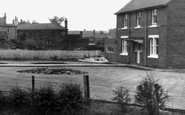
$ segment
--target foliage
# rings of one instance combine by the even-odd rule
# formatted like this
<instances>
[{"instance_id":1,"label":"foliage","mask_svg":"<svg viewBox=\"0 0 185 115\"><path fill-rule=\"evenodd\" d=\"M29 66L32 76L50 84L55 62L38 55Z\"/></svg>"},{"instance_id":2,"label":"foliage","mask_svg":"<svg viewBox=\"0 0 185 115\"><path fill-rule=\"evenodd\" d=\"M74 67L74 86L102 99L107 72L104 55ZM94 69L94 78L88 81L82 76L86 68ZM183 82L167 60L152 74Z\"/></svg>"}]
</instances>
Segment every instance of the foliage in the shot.
<instances>
[{"instance_id":1,"label":"foliage","mask_svg":"<svg viewBox=\"0 0 185 115\"><path fill-rule=\"evenodd\" d=\"M64 84L61 88L58 94L58 104L62 114L77 115L81 115L83 111L85 106L84 105L84 100L81 89L80 90L80 85L72 83L67 83L69 84Z\"/></svg>"},{"instance_id":2,"label":"foliage","mask_svg":"<svg viewBox=\"0 0 185 115\"><path fill-rule=\"evenodd\" d=\"M15 111L17 111L21 110L21 112L25 112L28 111L31 103L31 96L29 92L28 94L28 92L24 90L19 87L14 87L16 88L12 88L10 92L10 95L8 95L9 103L11 109Z\"/></svg>"},{"instance_id":3,"label":"foliage","mask_svg":"<svg viewBox=\"0 0 185 115\"><path fill-rule=\"evenodd\" d=\"M56 95L52 87L50 86L46 86L48 87L44 87L35 92L34 97L33 107L34 113L45 115L45 114L48 115L46 114L51 114L55 111L56 107Z\"/></svg>"},{"instance_id":4,"label":"foliage","mask_svg":"<svg viewBox=\"0 0 185 115\"><path fill-rule=\"evenodd\" d=\"M163 89L161 85L157 83L157 81L152 78L152 75L147 75L147 77L143 79L141 83L137 86L137 91L135 97L136 104L137 103L145 106L149 114L150 115L154 115L156 111L160 111L157 109L163 109L165 107L165 103L167 100L169 96L167 94Z\"/></svg>"},{"instance_id":5,"label":"foliage","mask_svg":"<svg viewBox=\"0 0 185 115\"><path fill-rule=\"evenodd\" d=\"M113 90L113 92L115 96L113 99L113 100L118 102L119 103L120 103L121 110L123 111L127 111L128 110L127 105L131 100L129 97L129 91L122 86L120 87L119 87L115 90Z\"/></svg>"},{"instance_id":6,"label":"foliage","mask_svg":"<svg viewBox=\"0 0 185 115\"><path fill-rule=\"evenodd\" d=\"M64 20L66 18L62 17L55 16L51 19L48 20L51 22L51 23L60 25Z\"/></svg>"}]
</instances>

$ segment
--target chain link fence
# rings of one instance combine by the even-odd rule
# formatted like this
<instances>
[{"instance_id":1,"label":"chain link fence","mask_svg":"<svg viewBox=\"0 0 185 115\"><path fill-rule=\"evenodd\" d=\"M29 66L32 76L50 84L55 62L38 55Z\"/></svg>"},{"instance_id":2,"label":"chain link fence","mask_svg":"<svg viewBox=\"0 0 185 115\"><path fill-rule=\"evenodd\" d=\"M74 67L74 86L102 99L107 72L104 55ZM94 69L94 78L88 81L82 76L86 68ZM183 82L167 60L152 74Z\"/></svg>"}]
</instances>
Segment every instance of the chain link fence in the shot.
<instances>
[{"instance_id":1,"label":"chain link fence","mask_svg":"<svg viewBox=\"0 0 185 115\"><path fill-rule=\"evenodd\" d=\"M87 74L89 75L90 98L96 100L101 100L112 101L113 97L115 96L113 92L116 88L122 86L127 89L129 90L130 96L132 100L131 103L134 103L134 97L136 93L136 87L138 86L142 79L146 77L146 73L151 71L149 71L137 70L124 67L69 67L65 67L75 70L86 72L86 74L77 74L79 75L71 74L66 74L62 75L54 74L42 74L20 73L16 72L19 70L26 70L31 68L32 67L25 68L7 67L3 67L5 68L0 68L0 90L5 91L5 92L16 86L18 86L22 88L27 89L32 87L32 75L36 76L35 77L35 89L40 88L49 85L53 86L54 89L58 90L61 86L62 84L67 83L76 83L81 85L82 91L84 91L84 83L83 76ZM185 83L184 79L176 78L172 78L172 76L168 76L169 74L163 75L166 73L164 73L156 72L156 76L159 75L163 77L159 78L159 82L168 93L170 97L166 105L167 108L183 110L185 110L185 85L182 83ZM185 73L180 77L185 77ZM171 73L170 74L174 74L174 76L177 74ZM176 81L173 80L178 80Z\"/></svg>"}]
</instances>

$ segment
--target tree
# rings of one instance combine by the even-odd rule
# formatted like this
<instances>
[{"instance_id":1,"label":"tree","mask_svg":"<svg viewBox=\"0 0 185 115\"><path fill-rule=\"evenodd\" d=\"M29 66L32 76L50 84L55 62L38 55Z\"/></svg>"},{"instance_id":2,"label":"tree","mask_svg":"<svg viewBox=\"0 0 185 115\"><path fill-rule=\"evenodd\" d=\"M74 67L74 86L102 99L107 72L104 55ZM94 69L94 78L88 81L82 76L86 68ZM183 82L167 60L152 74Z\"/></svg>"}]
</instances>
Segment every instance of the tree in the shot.
<instances>
[{"instance_id":1,"label":"tree","mask_svg":"<svg viewBox=\"0 0 185 115\"><path fill-rule=\"evenodd\" d=\"M51 19L49 19L51 23L59 25L65 20L65 17L59 17L55 16Z\"/></svg>"},{"instance_id":2,"label":"tree","mask_svg":"<svg viewBox=\"0 0 185 115\"><path fill-rule=\"evenodd\" d=\"M128 110L127 105L131 100L129 97L129 91L125 88L122 86L120 87L119 87L115 90L113 90L113 92L115 96L112 100L117 101L119 104L120 102L120 107L123 112L127 111Z\"/></svg>"},{"instance_id":3,"label":"tree","mask_svg":"<svg viewBox=\"0 0 185 115\"><path fill-rule=\"evenodd\" d=\"M159 109L163 109L165 107L165 103L168 99L169 98L168 94L164 91L161 85L157 83L157 81L153 79L152 75L147 75L147 77L143 79L141 83L137 86L137 90L136 92L135 99L136 103L140 104L145 106L149 114L150 115L158 115Z\"/></svg>"}]
</instances>

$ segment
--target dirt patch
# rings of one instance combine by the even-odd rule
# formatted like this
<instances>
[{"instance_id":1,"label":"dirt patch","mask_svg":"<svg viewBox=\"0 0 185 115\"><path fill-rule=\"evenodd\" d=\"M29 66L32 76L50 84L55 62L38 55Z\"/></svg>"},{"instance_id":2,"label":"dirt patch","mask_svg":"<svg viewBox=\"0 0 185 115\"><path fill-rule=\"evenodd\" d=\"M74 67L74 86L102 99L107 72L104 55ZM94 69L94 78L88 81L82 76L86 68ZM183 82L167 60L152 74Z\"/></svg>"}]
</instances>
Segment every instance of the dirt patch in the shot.
<instances>
[{"instance_id":1,"label":"dirt patch","mask_svg":"<svg viewBox=\"0 0 185 115\"><path fill-rule=\"evenodd\" d=\"M70 75L74 75L83 74L87 74L87 72L83 72L78 70L75 70L67 68L54 68L44 67L40 67L42 68L38 68L26 70L20 70L16 72L25 73L40 74L54 74L61 75L65 74Z\"/></svg>"}]
</instances>

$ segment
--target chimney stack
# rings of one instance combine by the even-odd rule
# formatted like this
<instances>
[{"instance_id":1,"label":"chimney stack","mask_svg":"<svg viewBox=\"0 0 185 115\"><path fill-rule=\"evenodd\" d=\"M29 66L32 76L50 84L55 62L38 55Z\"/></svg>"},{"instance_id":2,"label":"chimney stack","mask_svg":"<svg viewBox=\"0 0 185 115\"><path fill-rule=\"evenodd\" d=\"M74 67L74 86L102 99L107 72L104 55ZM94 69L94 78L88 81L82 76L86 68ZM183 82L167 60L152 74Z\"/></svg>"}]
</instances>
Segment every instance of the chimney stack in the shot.
<instances>
[{"instance_id":1,"label":"chimney stack","mask_svg":"<svg viewBox=\"0 0 185 115\"><path fill-rule=\"evenodd\" d=\"M65 28L68 29L68 22L66 17L65 20Z\"/></svg>"},{"instance_id":2,"label":"chimney stack","mask_svg":"<svg viewBox=\"0 0 185 115\"><path fill-rule=\"evenodd\" d=\"M13 23L16 27L18 24L18 18L16 16L14 20L13 19Z\"/></svg>"}]
</instances>

